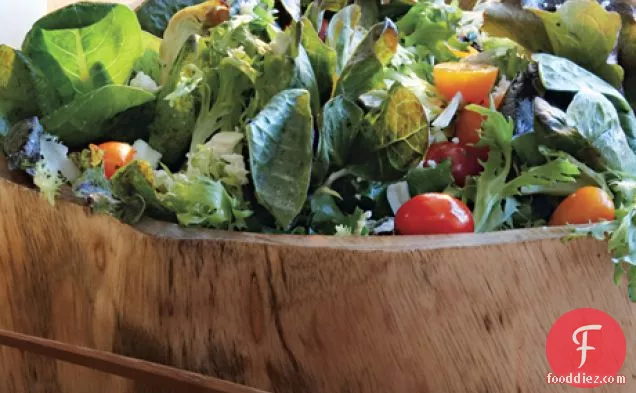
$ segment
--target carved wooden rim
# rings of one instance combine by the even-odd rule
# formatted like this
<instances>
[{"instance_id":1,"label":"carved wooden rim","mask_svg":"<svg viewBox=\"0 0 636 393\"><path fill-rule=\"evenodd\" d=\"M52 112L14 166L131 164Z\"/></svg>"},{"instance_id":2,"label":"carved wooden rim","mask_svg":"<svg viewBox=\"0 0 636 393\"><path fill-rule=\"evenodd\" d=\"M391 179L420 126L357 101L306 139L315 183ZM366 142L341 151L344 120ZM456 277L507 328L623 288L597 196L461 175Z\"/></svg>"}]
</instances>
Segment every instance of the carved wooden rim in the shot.
<instances>
[{"instance_id":1,"label":"carved wooden rim","mask_svg":"<svg viewBox=\"0 0 636 393\"><path fill-rule=\"evenodd\" d=\"M564 227L545 227L526 229L519 229L496 232L473 234L418 236L384 236L362 237L345 237L314 235L282 235L236 232L207 229L182 228L177 224L146 218L132 226L143 234L159 238L166 238L180 240L201 240L234 242L311 248L336 249L366 251L381 251L392 252L454 248L475 247L500 244L528 242L563 238L569 234L570 230ZM0 157L0 189L14 186L28 192L38 192L26 184L23 176L7 172L4 157ZM87 210L84 205L67 192L62 194L60 203L75 204L77 209ZM110 216L113 225L127 225ZM86 211L87 219L90 219L91 213Z\"/></svg>"}]
</instances>

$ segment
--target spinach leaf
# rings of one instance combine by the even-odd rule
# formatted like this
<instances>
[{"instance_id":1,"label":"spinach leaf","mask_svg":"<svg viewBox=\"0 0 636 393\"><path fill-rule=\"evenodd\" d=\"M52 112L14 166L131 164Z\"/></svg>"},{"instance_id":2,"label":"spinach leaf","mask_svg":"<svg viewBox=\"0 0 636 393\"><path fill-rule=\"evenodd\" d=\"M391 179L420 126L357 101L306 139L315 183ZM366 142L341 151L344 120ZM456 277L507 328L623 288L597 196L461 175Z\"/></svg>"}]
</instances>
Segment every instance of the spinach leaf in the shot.
<instances>
[{"instance_id":1,"label":"spinach leaf","mask_svg":"<svg viewBox=\"0 0 636 393\"><path fill-rule=\"evenodd\" d=\"M336 202L336 198L331 194L324 192L318 192L311 197L310 205L311 211L311 227L314 232L324 235L343 235L345 234L350 235L363 236L369 234L369 229L366 222L367 216L364 211L357 207L350 215L342 211Z\"/></svg>"},{"instance_id":2,"label":"spinach leaf","mask_svg":"<svg viewBox=\"0 0 636 393\"><path fill-rule=\"evenodd\" d=\"M361 8L355 4L344 8L334 15L329 24L326 37L326 42L330 47L335 49L337 55L336 70L336 75L340 75L359 44L365 36L366 32L359 24L361 16Z\"/></svg>"},{"instance_id":3,"label":"spinach leaf","mask_svg":"<svg viewBox=\"0 0 636 393\"><path fill-rule=\"evenodd\" d=\"M397 27L388 19L383 23L375 24L357 47L352 55L347 62L343 69L336 86L336 92L350 99L356 100L362 93L366 92L383 83L383 68L391 59L397 50L398 44L398 36Z\"/></svg>"},{"instance_id":4,"label":"spinach leaf","mask_svg":"<svg viewBox=\"0 0 636 393\"><path fill-rule=\"evenodd\" d=\"M335 75L336 65L336 54L335 50L327 45L322 41L313 25L307 18L303 18L302 23L302 44L306 51L315 74L321 100L321 102L325 102L331 95L333 83L333 75Z\"/></svg>"},{"instance_id":5,"label":"spinach leaf","mask_svg":"<svg viewBox=\"0 0 636 393\"><path fill-rule=\"evenodd\" d=\"M354 144L354 149L350 154L349 170L356 175L368 180L387 181L397 180L401 177L419 160L423 157L429 142L429 125L424 108L416 95L409 89L402 86L398 83L394 83L377 119L372 116L367 116Z\"/></svg>"},{"instance_id":6,"label":"spinach leaf","mask_svg":"<svg viewBox=\"0 0 636 393\"><path fill-rule=\"evenodd\" d=\"M433 192L441 192L454 183L454 179L452 175L450 160L446 160L433 167L420 167L410 170L407 175L406 179L410 193L412 197L421 194Z\"/></svg>"},{"instance_id":7,"label":"spinach leaf","mask_svg":"<svg viewBox=\"0 0 636 393\"><path fill-rule=\"evenodd\" d=\"M360 131L364 114L358 105L342 96L337 96L324 105L318 152L318 157L324 161L323 168L328 169L330 165L339 168L345 167L353 150L352 148Z\"/></svg>"},{"instance_id":8,"label":"spinach leaf","mask_svg":"<svg viewBox=\"0 0 636 393\"><path fill-rule=\"evenodd\" d=\"M589 90L583 90L576 94L567 110L568 124L576 128L579 133L592 145L603 159L608 168L624 172L632 173L636 172L636 154L631 150L621 126L616 110L610 101L602 94Z\"/></svg>"},{"instance_id":9,"label":"spinach leaf","mask_svg":"<svg viewBox=\"0 0 636 393\"><path fill-rule=\"evenodd\" d=\"M184 8L204 2L206 0L146 0L136 11L137 17L143 29L144 30L158 37L162 37L164 32L167 27L168 23L174 14Z\"/></svg>"},{"instance_id":10,"label":"spinach leaf","mask_svg":"<svg viewBox=\"0 0 636 393\"><path fill-rule=\"evenodd\" d=\"M627 140L632 150L636 151L636 117L631 107L621 93L608 83L592 73L579 66L573 62L563 58L547 54L533 54L532 59L538 63L540 79L546 90L562 92L570 92L575 93L584 89L595 91L604 95L611 101L617 111L622 128L627 137Z\"/></svg>"},{"instance_id":11,"label":"spinach leaf","mask_svg":"<svg viewBox=\"0 0 636 393\"><path fill-rule=\"evenodd\" d=\"M43 74L55 89L64 103L69 103L78 96L95 90L109 84L123 84L127 83L135 63L143 52L141 29L134 12L124 5L84 3L79 3L67 7L48 15L36 23L27 36L23 45L23 52Z\"/></svg>"},{"instance_id":12,"label":"spinach leaf","mask_svg":"<svg viewBox=\"0 0 636 393\"><path fill-rule=\"evenodd\" d=\"M68 104L63 106L42 120L43 124L48 132L59 137L62 141L70 147L80 147L92 142L103 140L108 136L103 126L105 122L118 114L127 110L147 103L155 99L154 95L143 90L127 86L115 85L109 85L79 96Z\"/></svg>"},{"instance_id":13,"label":"spinach leaf","mask_svg":"<svg viewBox=\"0 0 636 393\"><path fill-rule=\"evenodd\" d=\"M582 90L575 97L567 109L567 113L549 105L546 101L539 98L535 100L537 120L536 132L540 143L553 149L567 152L599 170L630 171L636 170L636 155L630 148L620 125L616 111L609 100L601 94L587 90Z\"/></svg>"},{"instance_id":14,"label":"spinach leaf","mask_svg":"<svg viewBox=\"0 0 636 393\"><path fill-rule=\"evenodd\" d=\"M4 45L0 45L0 135L6 135L14 122L24 119L37 113L37 103L33 98L35 95L35 88L28 69L26 65L16 51L9 47Z\"/></svg>"},{"instance_id":15,"label":"spinach leaf","mask_svg":"<svg viewBox=\"0 0 636 393\"><path fill-rule=\"evenodd\" d=\"M257 199L274 216L281 227L288 228L294 219L300 212L306 200L309 187L312 152L312 137L313 131L309 92L301 89L290 89L277 94L253 120L246 128L253 182Z\"/></svg>"}]
</instances>

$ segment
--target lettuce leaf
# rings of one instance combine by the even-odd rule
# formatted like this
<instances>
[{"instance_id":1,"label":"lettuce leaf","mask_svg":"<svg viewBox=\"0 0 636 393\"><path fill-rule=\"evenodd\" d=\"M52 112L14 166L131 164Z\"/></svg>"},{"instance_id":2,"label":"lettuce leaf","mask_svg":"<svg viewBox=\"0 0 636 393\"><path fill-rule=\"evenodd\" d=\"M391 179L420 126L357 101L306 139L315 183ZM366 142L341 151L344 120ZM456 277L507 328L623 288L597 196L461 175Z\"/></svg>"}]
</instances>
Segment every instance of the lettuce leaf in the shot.
<instances>
[{"instance_id":1,"label":"lettuce leaf","mask_svg":"<svg viewBox=\"0 0 636 393\"><path fill-rule=\"evenodd\" d=\"M519 43L532 52L552 54L570 59L582 67L598 75L615 87L621 87L624 74L623 68L616 64L609 64L608 59L617 44L618 34L621 28L621 19L618 13L607 11L594 0L569 0L559 7L556 12L552 12L528 7L523 9L521 1L502 2L486 2L477 8L484 11L484 30L491 35L507 37Z\"/></svg>"},{"instance_id":2,"label":"lettuce leaf","mask_svg":"<svg viewBox=\"0 0 636 393\"><path fill-rule=\"evenodd\" d=\"M517 212L520 205L515 197L521 195L523 187L534 187L542 185L554 185L554 183L569 183L575 181L580 172L578 167L565 159L559 158L548 162L540 166L532 167L523 171L516 176L509 180L512 169L512 140L514 128L513 122L505 118L501 113L475 105L466 107L487 117L482 126L483 131L481 144L488 146L490 150L488 160L483 164L484 170L476 179L476 194L474 198L475 204L473 212L476 232L487 232L499 230L505 225L510 225L513 215Z\"/></svg>"},{"instance_id":3,"label":"lettuce leaf","mask_svg":"<svg viewBox=\"0 0 636 393\"><path fill-rule=\"evenodd\" d=\"M63 103L69 103L77 97L91 92L106 85L113 84L122 85L127 83L136 61L143 53L141 28L133 11L128 6L112 4L98 4L85 2L68 6L52 13L39 20L27 35L23 44L23 52L43 74L59 95Z\"/></svg>"}]
</instances>

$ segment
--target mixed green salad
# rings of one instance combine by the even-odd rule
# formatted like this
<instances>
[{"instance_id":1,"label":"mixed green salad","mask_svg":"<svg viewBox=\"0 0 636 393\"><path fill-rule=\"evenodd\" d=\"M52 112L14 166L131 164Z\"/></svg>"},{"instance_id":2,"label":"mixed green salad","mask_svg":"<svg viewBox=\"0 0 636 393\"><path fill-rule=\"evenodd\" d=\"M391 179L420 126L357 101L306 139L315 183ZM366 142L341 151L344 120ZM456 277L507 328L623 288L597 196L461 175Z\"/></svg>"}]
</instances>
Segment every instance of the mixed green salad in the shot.
<instances>
[{"instance_id":1,"label":"mixed green salad","mask_svg":"<svg viewBox=\"0 0 636 393\"><path fill-rule=\"evenodd\" d=\"M232 1L148 0L136 10L117 4L81 2L54 12L36 22L19 49L0 45L0 133L9 168L26 172L51 204L66 186L95 210L133 224L146 216L187 226L254 232L350 236L439 234L494 231L550 225L572 225L572 237L589 235L608 240L618 280L627 271L630 295L636 299L636 21L632 2L583 0L552 1L508 0L458 4L435 0L282 0L236 0Z\"/></svg>"}]
</instances>

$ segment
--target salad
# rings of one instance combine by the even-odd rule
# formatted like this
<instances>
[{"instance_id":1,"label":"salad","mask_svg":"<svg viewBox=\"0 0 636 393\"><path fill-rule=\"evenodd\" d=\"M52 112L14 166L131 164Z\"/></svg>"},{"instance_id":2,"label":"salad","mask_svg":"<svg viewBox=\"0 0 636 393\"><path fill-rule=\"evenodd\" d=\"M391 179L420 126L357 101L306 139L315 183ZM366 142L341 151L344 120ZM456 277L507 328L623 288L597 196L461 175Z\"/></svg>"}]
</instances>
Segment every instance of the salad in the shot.
<instances>
[{"instance_id":1,"label":"salad","mask_svg":"<svg viewBox=\"0 0 636 393\"><path fill-rule=\"evenodd\" d=\"M469 2L447 4L442 0L238 1L148 0L136 10L117 4L81 2L56 11L36 22L19 49L0 45L0 133L9 168L29 173L45 199L53 204L61 189L67 187L94 210L133 224L146 216L187 226L239 231L347 236L445 234L571 224L572 235L607 239L618 279L627 272L630 296L636 299L636 22L633 6L627 1L598 2L594 0Z\"/></svg>"}]
</instances>

